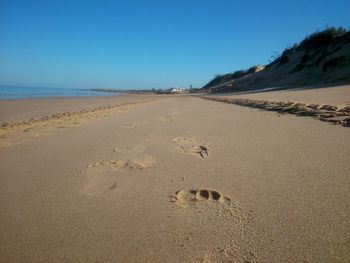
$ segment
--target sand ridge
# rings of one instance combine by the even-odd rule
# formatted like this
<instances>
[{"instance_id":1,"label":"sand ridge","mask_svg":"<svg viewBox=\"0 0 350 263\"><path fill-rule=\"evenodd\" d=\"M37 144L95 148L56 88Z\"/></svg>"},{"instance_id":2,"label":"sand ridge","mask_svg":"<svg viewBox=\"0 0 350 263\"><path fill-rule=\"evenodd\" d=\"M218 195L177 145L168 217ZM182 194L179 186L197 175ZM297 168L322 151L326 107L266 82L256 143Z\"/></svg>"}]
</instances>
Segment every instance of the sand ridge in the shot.
<instances>
[{"instance_id":1,"label":"sand ridge","mask_svg":"<svg viewBox=\"0 0 350 263\"><path fill-rule=\"evenodd\" d=\"M40 118L32 118L28 121L14 122L5 122L0 129L0 148L13 145L33 139L36 139L41 136L49 134L60 129L64 129L75 126L87 121L96 120L124 112L133 107L154 101L150 99L148 100L132 101L121 104L102 106L87 110L83 109L79 111L58 113ZM129 128L127 127L136 127L143 124L142 122L134 124L127 124L121 127Z\"/></svg>"},{"instance_id":2,"label":"sand ridge","mask_svg":"<svg viewBox=\"0 0 350 263\"><path fill-rule=\"evenodd\" d=\"M303 103L293 102L274 101L260 100L237 98L224 98L215 96L203 96L200 98L216 101L248 107L262 109L260 110L274 111L280 114L286 114L284 113L293 114L299 116L308 116L313 117L322 121L331 123L337 125L341 125L344 127L350 127L350 106L346 106L339 109L337 106L324 104L326 105L311 104L307 105Z\"/></svg>"}]
</instances>

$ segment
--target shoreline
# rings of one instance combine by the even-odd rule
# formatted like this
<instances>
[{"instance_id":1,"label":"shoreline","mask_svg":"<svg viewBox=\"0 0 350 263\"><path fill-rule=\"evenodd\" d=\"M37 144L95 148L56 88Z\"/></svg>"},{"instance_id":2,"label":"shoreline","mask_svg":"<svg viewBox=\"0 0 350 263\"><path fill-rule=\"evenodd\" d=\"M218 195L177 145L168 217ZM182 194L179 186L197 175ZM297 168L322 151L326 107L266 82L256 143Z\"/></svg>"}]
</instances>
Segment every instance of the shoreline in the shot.
<instances>
[{"instance_id":1,"label":"shoreline","mask_svg":"<svg viewBox=\"0 0 350 263\"><path fill-rule=\"evenodd\" d=\"M0 100L25 99L55 98L74 97L103 97L110 96L114 94L119 94L120 92L117 93L105 92L101 90L94 89L72 88L54 88L40 87L22 86L0 85Z\"/></svg>"},{"instance_id":2,"label":"shoreline","mask_svg":"<svg viewBox=\"0 0 350 263\"><path fill-rule=\"evenodd\" d=\"M16 99L0 100L0 126L6 122L27 121L32 118L40 118L58 113L78 111L84 109L88 110L102 106L107 106L133 100L133 99L138 100L148 97L156 97L152 94L148 95L144 94L122 94L118 95L90 97L60 97L38 98Z\"/></svg>"},{"instance_id":3,"label":"shoreline","mask_svg":"<svg viewBox=\"0 0 350 263\"><path fill-rule=\"evenodd\" d=\"M103 98L123 95L125 93L119 93L117 94L106 95L96 96L78 96L80 95L74 96L44 96L32 97L14 98L1 98L0 96L0 102L3 101L10 101L35 100L39 100L44 99L42 100L49 99L77 99L82 98L80 99L95 98Z\"/></svg>"}]
</instances>

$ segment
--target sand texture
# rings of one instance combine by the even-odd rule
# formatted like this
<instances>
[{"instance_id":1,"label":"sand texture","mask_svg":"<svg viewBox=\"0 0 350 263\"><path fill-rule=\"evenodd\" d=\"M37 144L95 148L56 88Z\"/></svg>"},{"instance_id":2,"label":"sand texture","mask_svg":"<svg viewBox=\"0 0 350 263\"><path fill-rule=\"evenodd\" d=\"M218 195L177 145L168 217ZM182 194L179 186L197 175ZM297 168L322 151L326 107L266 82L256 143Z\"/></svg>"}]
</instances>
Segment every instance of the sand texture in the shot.
<instances>
[{"instance_id":1,"label":"sand texture","mask_svg":"<svg viewBox=\"0 0 350 263\"><path fill-rule=\"evenodd\" d=\"M245 262L347 262L350 258L350 129L342 125L331 125L315 118L286 114L191 96L130 96L122 99L117 97L98 102L92 106L76 108L72 104L57 114L46 100L28 102L30 110L0 102L6 116L2 115L3 125L0 138L0 207L0 262ZM330 100L317 107L319 111L336 112L348 105ZM322 104L312 101L295 101L285 98L250 97L242 94L240 99L279 101ZM320 109L324 104L339 106L336 110ZM227 99L240 98L233 96L223 96ZM28 119L23 120L24 112Z\"/></svg>"},{"instance_id":2,"label":"sand texture","mask_svg":"<svg viewBox=\"0 0 350 263\"><path fill-rule=\"evenodd\" d=\"M275 111L280 115L283 114L292 114L298 116L308 116L326 122L337 125L341 125L345 127L350 127L350 85L344 85L346 86L316 88L314 89L309 88L294 90L283 90L269 89L262 92L253 92L232 93L200 96L205 99L243 106L260 109L260 110ZM330 101L335 103L331 105L326 103Z\"/></svg>"}]
</instances>

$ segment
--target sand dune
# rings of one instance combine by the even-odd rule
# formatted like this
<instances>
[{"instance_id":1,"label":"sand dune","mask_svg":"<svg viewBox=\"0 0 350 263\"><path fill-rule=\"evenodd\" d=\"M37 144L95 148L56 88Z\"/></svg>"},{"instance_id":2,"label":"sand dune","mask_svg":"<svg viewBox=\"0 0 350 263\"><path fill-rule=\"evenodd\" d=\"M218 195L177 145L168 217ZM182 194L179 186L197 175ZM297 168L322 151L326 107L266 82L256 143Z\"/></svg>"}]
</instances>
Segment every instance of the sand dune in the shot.
<instances>
[{"instance_id":1,"label":"sand dune","mask_svg":"<svg viewBox=\"0 0 350 263\"><path fill-rule=\"evenodd\" d=\"M300 88L304 88L308 86L331 86L343 84L349 84L350 78L350 32L348 32L334 28L329 28L322 31L313 33L294 46L286 48L281 54L276 56L267 66L253 66L246 70L239 70L234 72L216 76L203 87L202 90L213 92L257 91L272 88L278 87L286 89Z\"/></svg>"}]
</instances>

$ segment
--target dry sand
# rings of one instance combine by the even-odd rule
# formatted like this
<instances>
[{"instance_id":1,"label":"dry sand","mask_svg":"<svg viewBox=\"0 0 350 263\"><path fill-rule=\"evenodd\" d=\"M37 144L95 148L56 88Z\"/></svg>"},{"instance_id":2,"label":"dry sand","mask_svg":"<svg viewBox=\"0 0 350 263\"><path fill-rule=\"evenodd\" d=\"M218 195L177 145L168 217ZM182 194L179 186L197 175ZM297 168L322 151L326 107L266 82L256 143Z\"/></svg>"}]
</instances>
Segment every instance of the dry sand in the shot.
<instances>
[{"instance_id":1,"label":"dry sand","mask_svg":"<svg viewBox=\"0 0 350 263\"><path fill-rule=\"evenodd\" d=\"M232 93L227 95L228 97L243 98L263 100L280 101L290 101L308 104L329 104L336 105L342 107L350 104L350 85L341 85L343 86L329 87L320 87L316 88L308 87L302 88L297 88L282 90L278 90L278 88L271 88L260 91L258 90L254 92L243 92L233 95Z\"/></svg>"},{"instance_id":2,"label":"dry sand","mask_svg":"<svg viewBox=\"0 0 350 263\"><path fill-rule=\"evenodd\" d=\"M345 85L345 86L314 88L285 89L285 90L268 89L264 91L246 92L240 92L221 94L216 93L202 94L202 98L210 100L264 110L277 112L279 115L284 114L292 114L296 116L307 117L311 117L326 122L337 125L341 125L345 127L350 127L350 85Z\"/></svg>"},{"instance_id":3,"label":"dry sand","mask_svg":"<svg viewBox=\"0 0 350 263\"><path fill-rule=\"evenodd\" d=\"M350 257L350 128L332 125L309 118L302 118L291 115L278 116L273 112L259 110L207 100L191 96L132 96L122 106L108 107L9 126L2 128L0 155L1 164L0 217L0 262L347 262ZM14 108L14 113L7 107L6 116L15 119L24 114ZM52 112L48 102L48 108L42 107L40 117ZM109 105L120 105L120 97L115 97ZM2 109L6 108L1 101Z\"/></svg>"},{"instance_id":4,"label":"dry sand","mask_svg":"<svg viewBox=\"0 0 350 263\"><path fill-rule=\"evenodd\" d=\"M51 98L21 99L0 100L0 124L11 121L26 121L32 118L40 118L58 113L67 112L75 112L83 109L88 110L97 108L102 106L117 105L121 105L128 102L134 102L142 100L147 100L155 97L151 95L136 95L122 94L120 95L105 97L64 97L59 98L55 97Z\"/></svg>"}]
</instances>

